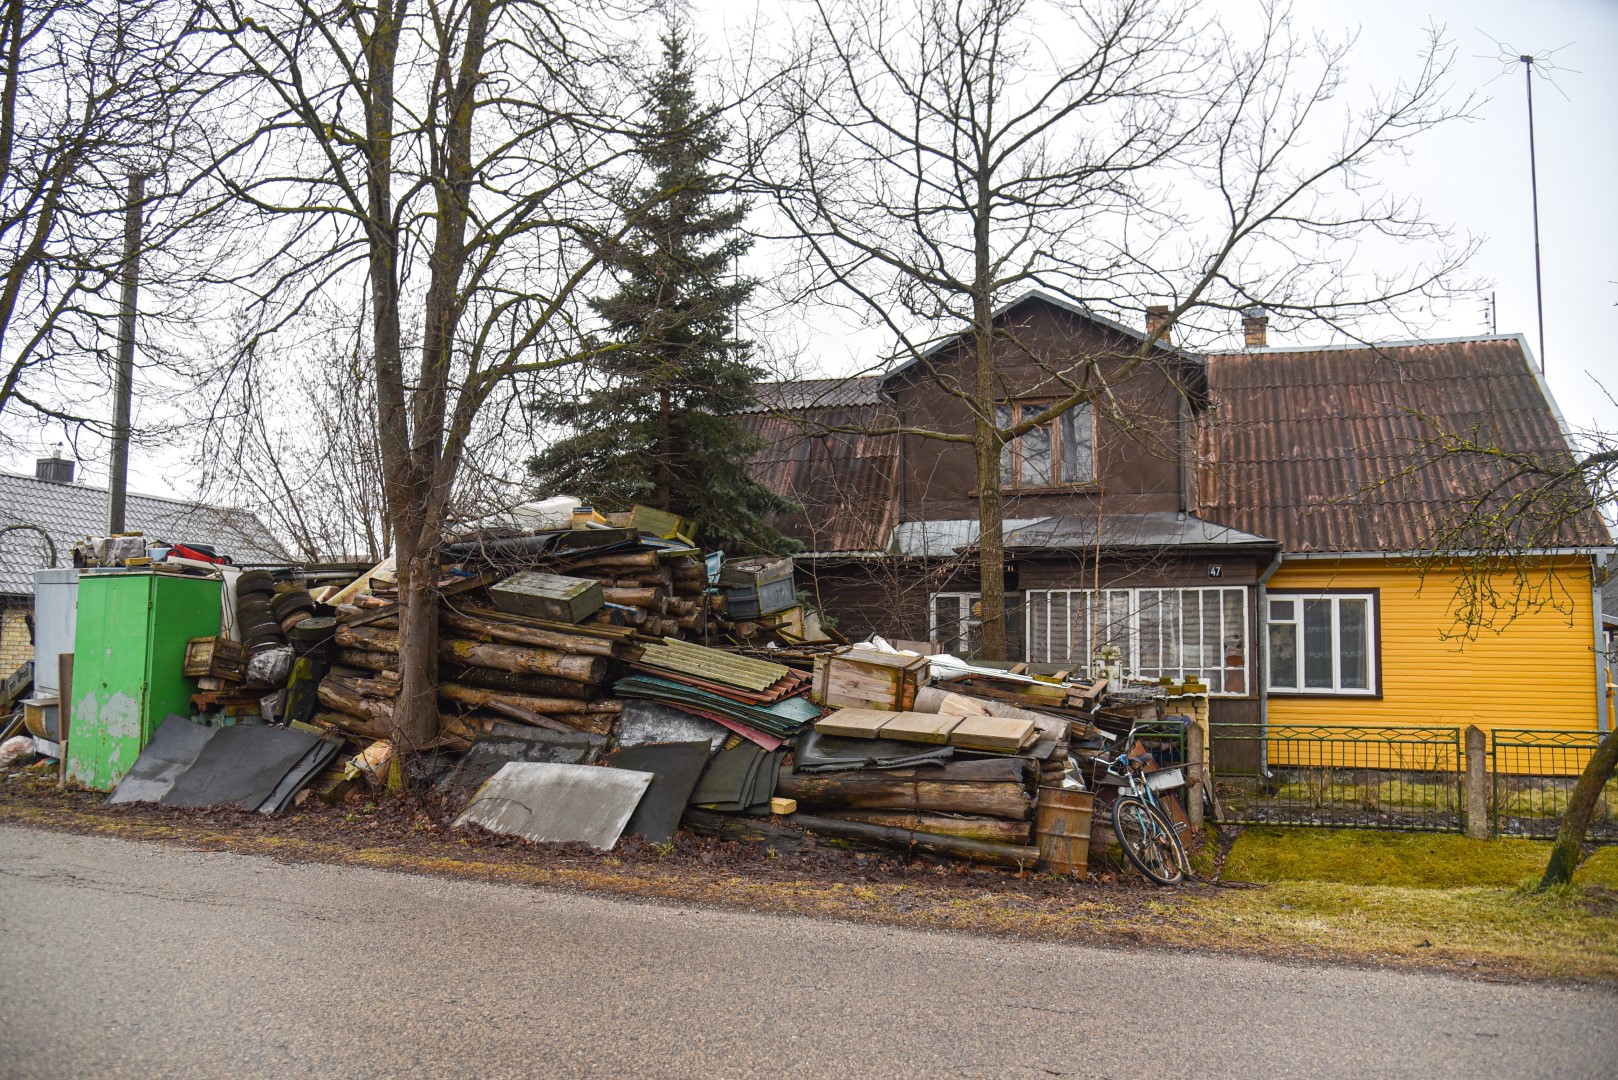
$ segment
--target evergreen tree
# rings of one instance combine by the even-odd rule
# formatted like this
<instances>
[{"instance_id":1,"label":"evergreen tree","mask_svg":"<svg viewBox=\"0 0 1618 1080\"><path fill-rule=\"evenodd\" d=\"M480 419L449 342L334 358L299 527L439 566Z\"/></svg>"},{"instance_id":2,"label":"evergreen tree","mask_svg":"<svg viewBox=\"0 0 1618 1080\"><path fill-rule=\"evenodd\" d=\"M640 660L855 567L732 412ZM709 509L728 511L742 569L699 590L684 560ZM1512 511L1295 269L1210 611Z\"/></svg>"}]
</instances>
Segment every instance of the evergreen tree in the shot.
<instances>
[{"instance_id":1,"label":"evergreen tree","mask_svg":"<svg viewBox=\"0 0 1618 1080\"><path fill-rule=\"evenodd\" d=\"M770 524L770 516L794 506L752 479L745 463L760 444L732 415L752 402L760 369L752 362L750 345L737 339L733 313L752 293L755 283L734 277L731 267L751 242L739 231L748 207L738 199L727 197L714 160L727 141L719 114L698 102L684 32L673 27L662 36L663 62L647 87L648 120L635 135L635 151L651 181L632 194L631 205L650 206L635 229L606 256L618 290L591 303L612 339L627 345L600 360L591 388L575 399L533 406L539 417L567 426L571 433L531 460L528 468L543 490L587 496L604 509L624 509L636 501L698 520L706 536L738 547L780 551L793 545Z\"/></svg>"}]
</instances>

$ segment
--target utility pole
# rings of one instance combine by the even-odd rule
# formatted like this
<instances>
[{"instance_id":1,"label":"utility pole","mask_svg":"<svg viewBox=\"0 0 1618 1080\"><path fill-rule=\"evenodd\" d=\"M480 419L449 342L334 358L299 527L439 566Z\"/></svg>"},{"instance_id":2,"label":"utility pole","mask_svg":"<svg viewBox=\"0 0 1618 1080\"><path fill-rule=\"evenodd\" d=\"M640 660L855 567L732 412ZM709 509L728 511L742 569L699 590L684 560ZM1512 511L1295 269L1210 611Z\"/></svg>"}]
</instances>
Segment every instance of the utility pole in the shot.
<instances>
[{"instance_id":1,"label":"utility pole","mask_svg":"<svg viewBox=\"0 0 1618 1080\"><path fill-rule=\"evenodd\" d=\"M123 257L120 273L120 302L112 448L109 489L108 533L113 534L123 533L126 527L127 482L139 269L139 259L144 193L144 175L132 174L129 178L124 233Z\"/></svg>"}]
</instances>

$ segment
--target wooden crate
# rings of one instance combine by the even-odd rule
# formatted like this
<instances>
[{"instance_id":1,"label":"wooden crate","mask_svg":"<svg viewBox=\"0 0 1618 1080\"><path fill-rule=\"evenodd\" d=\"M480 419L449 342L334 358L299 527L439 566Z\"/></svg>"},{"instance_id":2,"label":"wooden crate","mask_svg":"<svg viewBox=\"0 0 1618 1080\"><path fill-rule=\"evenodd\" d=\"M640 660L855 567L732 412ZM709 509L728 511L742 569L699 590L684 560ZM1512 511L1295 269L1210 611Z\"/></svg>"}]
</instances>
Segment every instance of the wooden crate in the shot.
<instances>
[{"instance_id":1,"label":"wooden crate","mask_svg":"<svg viewBox=\"0 0 1618 1080\"><path fill-rule=\"evenodd\" d=\"M811 697L818 705L908 712L914 707L917 690L926 677L929 663L925 657L889 654L867 649L846 648L826 657L816 657Z\"/></svg>"},{"instance_id":2,"label":"wooden crate","mask_svg":"<svg viewBox=\"0 0 1618 1080\"><path fill-rule=\"evenodd\" d=\"M210 677L238 682L245 680L248 655L245 644L216 636L190 639L187 644L183 665L183 674L188 677Z\"/></svg>"},{"instance_id":3,"label":"wooden crate","mask_svg":"<svg viewBox=\"0 0 1618 1080\"><path fill-rule=\"evenodd\" d=\"M526 571L512 576L490 587L490 594L496 608L510 613L548 620L577 624L602 608L605 602L602 586L598 580Z\"/></svg>"}]
</instances>

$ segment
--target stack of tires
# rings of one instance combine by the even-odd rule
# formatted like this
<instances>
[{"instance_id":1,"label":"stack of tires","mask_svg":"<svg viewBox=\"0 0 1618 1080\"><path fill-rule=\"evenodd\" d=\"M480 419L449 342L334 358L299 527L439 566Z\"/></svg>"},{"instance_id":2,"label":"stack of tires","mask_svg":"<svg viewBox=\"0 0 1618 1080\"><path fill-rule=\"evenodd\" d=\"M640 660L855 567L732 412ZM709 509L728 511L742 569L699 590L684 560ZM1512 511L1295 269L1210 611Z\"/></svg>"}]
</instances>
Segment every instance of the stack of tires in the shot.
<instances>
[{"instance_id":1,"label":"stack of tires","mask_svg":"<svg viewBox=\"0 0 1618 1080\"><path fill-rule=\"evenodd\" d=\"M273 605L277 599L275 578L268 570L249 570L241 574L236 583L237 625L241 640L252 653L286 644L286 639Z\"/></svg>"}]
</instances>

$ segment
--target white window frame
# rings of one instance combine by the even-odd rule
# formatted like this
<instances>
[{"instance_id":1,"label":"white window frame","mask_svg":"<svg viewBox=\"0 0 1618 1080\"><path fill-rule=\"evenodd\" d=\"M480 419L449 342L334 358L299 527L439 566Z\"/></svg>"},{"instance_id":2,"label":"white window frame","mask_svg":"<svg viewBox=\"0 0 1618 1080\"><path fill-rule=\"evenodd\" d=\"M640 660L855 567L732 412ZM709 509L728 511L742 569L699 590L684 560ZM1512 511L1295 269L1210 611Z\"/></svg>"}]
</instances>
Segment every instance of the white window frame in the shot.
<instances>
[{"instance_id":1,"label":"white window frame","mask_svg":"<svg viewBox=\"0 0 1618 1080\"><path fill-rule=\"evenodd\" d=\"M1176 608L1183 611L1183 593L1198 593L1199 617L1207 596L1211 594L1218 600L1220 634L1224 631L1225 597L1239 595L1243 663L1239 666L1225 664L1222 639L1217 645L1216 665L1186 664L1187 629L1182 622L1179 628L1178 664L1166 669L1159 667L1154 670L1183 680L1189 673L1207 682L1214 671L1220 672L1219 688L1212 696L1245 698L1251 695L1254 647L1250 606L1251 589L1244 586L1223 586L1156 587L1098 590L1089 589L1031 589L1025 591L1025 653L1031 663L1073 663L1081 670L1089 671L1095 664L1096 657L1074 658L1070 612L1074 596L1081 596L1088 612L1099 594L1110 610L1120 597L1127 598L1126 631L1121 635L1124 655L1121 662L1126 675L1141 677L1141 658L1142 593L1174 595ZM1052 608L1059 597L1062 605L1062 658L1053 660L1050 648ZM1036 655L1036 613L1043 620L1047 648L1044 656ZM1241 690L1228 689L1232 675L1240 675ZM1200 651L1203 644L1200 617L1196 643Z\"/></svg>"},{"instance_id":2,"label":"white window frame","mask_svg":"<svg viewBox=\"0 0 1618 1080\"><path fill-rule=\"evenodd\" d=\"M1272 590L1268 594L1264 622L1266 684L1271 695L1377 697L1380 693L1379 673L1380 641L1379 595L1374 591L1335 591L1323 592ZM1303 606L1306 601L1331 601L1332 687L1306 687ZM1364 601L1366 605L1366 687L1343 687L1342 681L1341 605L1342 600ZM1295 627L1295 686L1275 686L1270 639L1274 625L1290 625ZM1276 619L1272 617L1276 602L1293 604L1292 619Z\"/></svg>"},{"instance_id":3,"label":"white window frame","mask_svg":"<svg viewBox=\"0 0 1618 1080\"><path fill-rule=\"evenodd\" d=\"M981 617L973 612L974 605L981 602L980 592L954 591L931 593L929 600L929 642L944 645L939 636L941 621L938 608L938 601L945 598L959 601L959 610L964 613L963 617L953 622L955 628L949 641L969 643L974 630L981 641ZM971 650L962 649L964 655Z\"/></svg>"}]
</instances>

